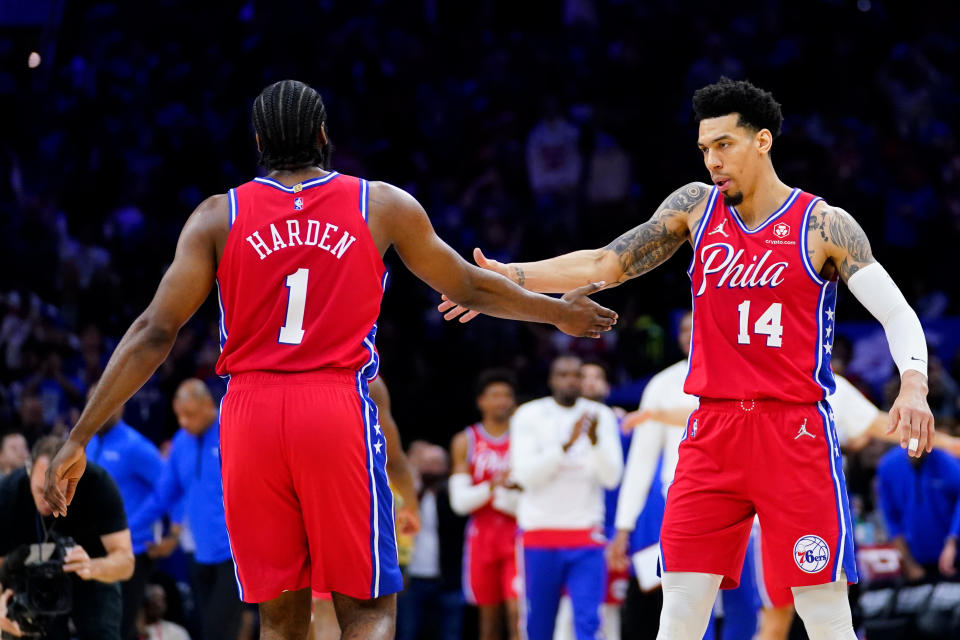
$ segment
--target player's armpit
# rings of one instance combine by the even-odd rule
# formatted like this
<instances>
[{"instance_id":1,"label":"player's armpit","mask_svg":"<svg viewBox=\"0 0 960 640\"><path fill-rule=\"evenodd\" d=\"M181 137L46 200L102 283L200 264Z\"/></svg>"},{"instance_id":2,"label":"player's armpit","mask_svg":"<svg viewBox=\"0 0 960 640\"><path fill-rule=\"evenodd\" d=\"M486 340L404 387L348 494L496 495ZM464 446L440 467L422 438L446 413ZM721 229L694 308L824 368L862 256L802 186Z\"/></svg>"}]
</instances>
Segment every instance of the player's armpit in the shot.
<instances>
[{"instance_id":1,"label":"player's armpit","mask_svg":"<svg viewBox=\"0 0 960 640\"><path fill-rule=\"evenodd\" d=\"M647 272L666 261L690 236L690 216L700 209L710 193L710 187L704 183L692 182L678 189L664 200L650 219L622 235L606 246L603 250L616 256L620 269L619 276L614 281L619 283Z\"/></svg>"},{"instance_id":2,"label":"player's armpit","mask_svg":"<svg viewBox=\"0 0 960 640\"><path fill-rule=\"evenodd\" d=\"M808 234L811 229L817 229L827 258L832 260L844 282L860 270L875 261L872 252L869 240L861 227L851 215L841 208L824 204L817 206L810 216L808 224ZM815 251L815 242L810 242L810 252Z\"/></svg>"}]
</instances>

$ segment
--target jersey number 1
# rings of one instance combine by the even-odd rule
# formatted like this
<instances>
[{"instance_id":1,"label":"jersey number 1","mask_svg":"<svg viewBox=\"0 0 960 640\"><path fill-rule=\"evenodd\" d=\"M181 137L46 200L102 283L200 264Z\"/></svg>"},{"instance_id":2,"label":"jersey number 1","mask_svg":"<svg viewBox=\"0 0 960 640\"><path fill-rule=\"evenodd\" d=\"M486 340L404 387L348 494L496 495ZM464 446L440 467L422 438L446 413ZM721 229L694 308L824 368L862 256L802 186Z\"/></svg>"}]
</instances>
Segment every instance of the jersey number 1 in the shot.
<instances>
[{"instance_id":1,"label":"jersey number 1","mask_svg":"<svg viewBox=\"0 0 960 640\"><path fill-rule=\"evenodd\" d=\"M285 285L289 289L285 324L280 329L278 343L295 345L301 343L304 336L303 324L309 269L301 268L294 273L287 275Z\"/></svg>"},{"instance_id":2,"label":"jersey number 1","mask_svg":"<svg viewBox=\"0 0 960 640\"><path fill-rule=\"evenodd\" d=\"M767 336L766 343L767 347L781 347L783 330L781 322L782 303L772 303L754 323L754 333ZM750 300L745 300L737 307L739 314L739 323L738 344L750 344L751 340L748 330L749 326L749 318Z\"/></svg>"}]
</instances>

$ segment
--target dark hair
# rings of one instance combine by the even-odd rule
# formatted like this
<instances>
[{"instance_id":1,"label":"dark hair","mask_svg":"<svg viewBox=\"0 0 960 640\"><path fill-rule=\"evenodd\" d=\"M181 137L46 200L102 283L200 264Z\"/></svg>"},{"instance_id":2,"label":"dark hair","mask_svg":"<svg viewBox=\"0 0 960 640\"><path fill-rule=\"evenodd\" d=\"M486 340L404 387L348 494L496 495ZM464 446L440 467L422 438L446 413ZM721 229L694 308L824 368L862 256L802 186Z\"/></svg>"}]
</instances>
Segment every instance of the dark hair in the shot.
<instances>
[{"instance_id":1,"label":"dark hair","mask_svg":"<svg viewBox=\"0 0 960 640\"><path fill-rule=\"evenodd\" d=\"M696 121L735 113L739 114L738 125L758 131L766 127L776 137L780 134L783 118L780 104L776 101L771 93L759 88L746 80L736 81L722 76L718 82L701 88L694 93L692 101Z\"/></svg>"},{"instance_id":2,"label":"dark hair","mask_svg":"<svg viewBox=\"0 0 960 640\"><path fill-rule=\"evenodd\" d=\"M595 366L599 368L603 371L604 377L608 382L611 380L611 369L609 365L602 360L595 358L588 358L590 359L583 360L581 366L585 366L590 365Z\"/></svg>"},{"instance_id":3,"label":"dark hair","mask_svg":"<svg viewBox=\"0 0 960 640\"><path fill-rule=\"evenodd\" d=\"M318 138L325 125L327 114L322 98L316 90L301 82L290 79L267 86L253 102L253 124L260 143L261 151L260 164L271 170L279 169L292 170L312 166L318 166L329 169L330 144L320 145Z\"/></svg>"},{"instance_id":4,"label":"dark hair","mask_svg":"<svg viewBox=\"0 0 960 640\"><path fill-rule=\"evenodd\" d=\"M35 463L36 460L42 457L49 457L51 461L62 447L65 442L63 438L56 436L49 435L41 438L34 444L31 453L31 463Z\"/></svg>"},{"instance_id":5,"label":"dark hair","mask_svg":"<svg viewBox=\"0 0 960 640\"><path fill-rule=\"evenodd\" d=\"M476 387L476 396L478 397L484 393L489 386L500 383L508 385L516 395L517 389L517 381L513 372L507 369L489 369L484 371L479 375Z\"/></svg>"}]
</instances>

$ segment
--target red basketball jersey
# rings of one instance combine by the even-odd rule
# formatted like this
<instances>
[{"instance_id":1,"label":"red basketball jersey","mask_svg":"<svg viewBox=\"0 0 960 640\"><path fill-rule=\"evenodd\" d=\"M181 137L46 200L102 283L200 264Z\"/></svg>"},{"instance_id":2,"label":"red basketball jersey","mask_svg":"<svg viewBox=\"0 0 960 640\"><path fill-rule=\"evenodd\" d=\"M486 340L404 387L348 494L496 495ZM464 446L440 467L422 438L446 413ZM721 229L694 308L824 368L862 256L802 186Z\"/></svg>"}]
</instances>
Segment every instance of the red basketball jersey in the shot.
<instances>
[{"instance_id":1,"label":"red basketball jersey","mask_svg":"<svg viewBox=\"0 0 960 640\"><path fill-rule=\"evenodd\" d=\"M683 390L692 395L717 399L775 399L788 402L813 403L824 399L835 388L830 362L833 341L836 282L823 280L811 265L807 252L807 220L819 198L795 188L780 208L755 229L746 228L735 207L726 206L717 187L712 189L704 216L695 233L694 256L688 271L692 282L693 306L693 328L688 376Z\"/></svg>"},{"instance_id":2,"label":"red basketball jersey","mask_svg":"<svg viewBox=\"0 0 960 640\"><path fill-rule=\"evenodd\" d=\"M509 432L497 437L491 436L483 427L481 422L467 427L468 451L467 457L474 484L491 481L499 474L507 473L510 467L509 452ZM473 513L471 517L477 525L484 526L490 523L501 522L514 526L516 520L511 516L493 508L491 501Z\"/></svg>"},{"instance_id":3,"label":"red basketball jersey","mask_svg":"<svg viewBox=\"0 0 960 640\"><path fill-rule=\"evenodd\" d=\"M365 180L334 173L289 187L269 178L258 178L228 192L230 228L217 274L220 311L221 352L216 371L222 376L248 371L301 372L335 367L362 372L369 380L377 374L378 358L374 342L385 277L385 266L367 227L368 184Z\"/></svg>"}]
</instances>

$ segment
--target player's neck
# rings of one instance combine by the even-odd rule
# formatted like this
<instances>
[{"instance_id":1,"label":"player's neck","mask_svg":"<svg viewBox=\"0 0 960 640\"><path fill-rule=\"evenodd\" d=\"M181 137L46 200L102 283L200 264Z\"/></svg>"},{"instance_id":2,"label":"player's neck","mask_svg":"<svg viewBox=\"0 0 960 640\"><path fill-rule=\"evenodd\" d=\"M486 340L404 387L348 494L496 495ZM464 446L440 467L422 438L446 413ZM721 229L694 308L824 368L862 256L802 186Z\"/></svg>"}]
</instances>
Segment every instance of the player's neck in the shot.
<instances>
[{"instance_id":1,"label":"player's neck","mask_svg":"<svg viewBox=\"0 0 960 640\"><path fill-rule=\"evenodd\" d=\"M289 187L314 178L323 177L331 173L318 167L305 167L300 169L290 170L277 169L269 172L266 176Z\"/></svg>"},{"instance_id":2,"label":"player's neck","mask_svg":"<svg viewBox=\"0 0 960 640\"><path fill-rule=\"evenodd\" d=\"M744 193L744 200L736 206L736 210L745 225L750 228L756 227L780 208L790 195L792 189L780 180L771 167L768 172L766 170L749 193Z\"/></svg>"},{"instance_id":3,"label":"player's neck","mask_svg":"<svg viewBox=\"0 0 960 640\"><path fill-rule=\"evenodd\" d=\"M505 421L498 421L490 419L484 419L481 424L482 424L483 428L490 436L497 437L502 435L508 431L510 425L509 420Z\"/></svg>"}]
</instances>

